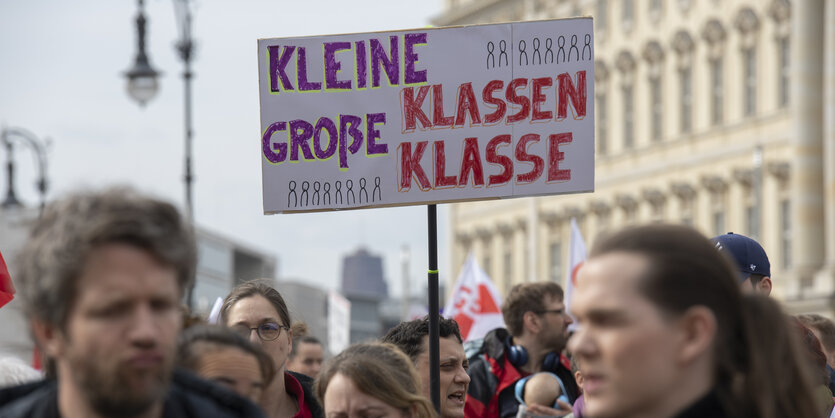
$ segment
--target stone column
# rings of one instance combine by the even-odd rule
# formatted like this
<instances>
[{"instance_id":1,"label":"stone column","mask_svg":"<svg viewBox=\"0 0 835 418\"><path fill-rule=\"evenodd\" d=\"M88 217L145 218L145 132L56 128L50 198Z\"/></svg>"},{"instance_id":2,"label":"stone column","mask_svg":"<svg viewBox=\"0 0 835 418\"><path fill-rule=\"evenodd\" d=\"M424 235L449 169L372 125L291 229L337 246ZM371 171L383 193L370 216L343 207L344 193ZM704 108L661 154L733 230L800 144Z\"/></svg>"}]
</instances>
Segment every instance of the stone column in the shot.
<instances>
[{"instance_id":1,"label":"stone column","mask_svg":"<svg viewBox=\"0 0 835 418\"><path fill-rule=\"evenodd\" d=\"M823 66L824 0L792 1L791 69L791 102L794 118L794 133L793 137L794 157L791 163L792 245L793 275L803 285L811 285L814 274L823 265L824 245L823 184L822 180L823 160L822 156L823 114L822 110L823 86Z\"/></svg>"},{"instance_id":2,"label":"stone column","mask_svg":"<svg viewBox=\"0 0 835 418\"><path fill-rule=\"evenodd\" d=\"M817 285L832 291L835 286L835 23L835 0L825 0L824 22L829 22L825 27L823 46L824 56L824 98L823 111L824 129L823 133L824 163L824 201L823 205L825 217L824 221L825 229L825 265L816 278Z\"/></svg>"}]
</instances>

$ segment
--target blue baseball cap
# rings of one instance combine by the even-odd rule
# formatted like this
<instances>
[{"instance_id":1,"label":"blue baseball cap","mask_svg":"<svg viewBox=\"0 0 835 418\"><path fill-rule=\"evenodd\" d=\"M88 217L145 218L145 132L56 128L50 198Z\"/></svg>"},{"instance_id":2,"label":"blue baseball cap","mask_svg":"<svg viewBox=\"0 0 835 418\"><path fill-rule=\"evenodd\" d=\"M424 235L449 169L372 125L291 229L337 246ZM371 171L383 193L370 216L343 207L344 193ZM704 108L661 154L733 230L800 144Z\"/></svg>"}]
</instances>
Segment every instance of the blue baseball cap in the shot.
<instances>
[{"instance_id":1,"label":"blue baseball cap","mask_svg":"<svg viewBox=\"0 0 835 418\"><path fill-rule=\"evenodd\" d=\"M719 251L728 255L734 260L740 273L739 281L743 281L751 275L754 274L770 277L770 263L765 251L758 242L746 236L729 232L729 233L715 237L712 240Z\"/></svg>"}]
</instances>

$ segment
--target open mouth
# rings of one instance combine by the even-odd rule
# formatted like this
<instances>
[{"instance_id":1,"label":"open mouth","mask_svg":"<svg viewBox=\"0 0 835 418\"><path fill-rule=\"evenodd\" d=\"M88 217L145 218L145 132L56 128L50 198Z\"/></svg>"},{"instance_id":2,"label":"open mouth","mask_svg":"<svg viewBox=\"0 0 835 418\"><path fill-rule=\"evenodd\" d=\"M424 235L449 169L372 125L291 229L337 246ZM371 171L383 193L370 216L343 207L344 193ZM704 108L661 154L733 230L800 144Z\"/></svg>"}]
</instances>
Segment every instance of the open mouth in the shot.
<instances>
[{"instance_id":1,"label":"open mouth","mask_svg":"<svg viewBox=\"0 0 835 418\"><path fill-rule=\"evenodd\" d=\"M449 395L448 398L450 400L457 404L463 405L465 401L465 392L461 391L457 391Z\"/></svg>"}]
</instances>

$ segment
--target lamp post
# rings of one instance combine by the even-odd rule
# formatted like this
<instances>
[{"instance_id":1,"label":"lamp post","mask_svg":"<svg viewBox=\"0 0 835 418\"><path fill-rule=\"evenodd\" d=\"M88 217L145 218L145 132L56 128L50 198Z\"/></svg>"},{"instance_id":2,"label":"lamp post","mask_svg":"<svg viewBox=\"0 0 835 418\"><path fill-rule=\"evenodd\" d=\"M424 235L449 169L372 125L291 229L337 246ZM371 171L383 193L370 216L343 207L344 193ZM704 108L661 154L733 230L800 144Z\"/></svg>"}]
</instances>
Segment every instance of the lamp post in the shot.
<instances>
[{"instance_id":1,"label":"lamp post","mask_svg":"<svg viewBox=\"0 0 835 418\"><path fill-rule=\"evenodd\" d=\"M184 172L186 212L189 220L193 221L192 183L194 179L192 172L192 142L193 138L192 123L192 92L191 83L193 75L191 68L191 63L194 43L191 34L191 24L192 18L189 0L173 0L180 36L175 46L179 56L183 63L184 69L182 74L184 83L184 131L185 143ZM138 0L139 11L136 20L138 43L138 50L133 67L124 74L128 80L127 88L130 96L142 106L148 101L155 96L159 86L157 79L161 73L152 68L145 50L146 21L143 9L143 0Z\"/></svg>"},{"instance_id":2,"label":"lamp post","mask_svg":"<svg viewBox=\"0 0 835 418\"><path fill-rule=\"evenodd\" d=\"M3 127L0 135L0 139L5 147L7 152L7 169L8 173L7 184L7 194L5 199L2 204L3 209L22 206L16 196L14 189L14 164L13 153L14 149L12 140L16 138L23 141L23 143L31 148L35 155L38 168L38 179L36 183L36 187L39 192L41 198L40 205L40 212L42 213L45 206L46 196L48 185L46 174L47 165L46 150L49 140L41 141L33 134L27 130L20 128L7 128Z\"/></svg>"},{"instance_id":3,"label":"lamp post","mask_svg":"<svg viewBox=\"0 0 835 418\"><path fill-rule=\"evenodd\" d=\"M151 99L155 96L158 90L158 84L157 77L161 74L151 66L145 51L146 21L143 9L143 0L138 0L139 11L137 15L136 22L138 38L138 52L133 67L124 74L128 79L127 90L129 95L143 107Z\"/></svg>"},{"instance_id":4,"label":"lamp post","mask_svg":"<svg viewBox=\"0 0 835 418\"><path fill-rule=\"evenodd\" d=\"M194 44L191 34L191 24L192 18L189 0L173 0L179 33L179 38L175 46L179 56L183 63L184 69L182 74L184 83L184 130L185 154L184 159L185 209L189 222L193 223L192 183L194 178L192 174L192 94L191 83L193 75L191 68L191 62ZM155 95L158 89L157 77L161 74L151 67L145 51L145 29L146 21L143 10L143 0L138 0L139 11L136 19L138 42L138 50L134 66L125 74L128 79L128 91L130 96L142 106ZM193 303L194 286L197 280L192 280L186 296L187 305L191 310Z\"/></svg>"}]
</instances>

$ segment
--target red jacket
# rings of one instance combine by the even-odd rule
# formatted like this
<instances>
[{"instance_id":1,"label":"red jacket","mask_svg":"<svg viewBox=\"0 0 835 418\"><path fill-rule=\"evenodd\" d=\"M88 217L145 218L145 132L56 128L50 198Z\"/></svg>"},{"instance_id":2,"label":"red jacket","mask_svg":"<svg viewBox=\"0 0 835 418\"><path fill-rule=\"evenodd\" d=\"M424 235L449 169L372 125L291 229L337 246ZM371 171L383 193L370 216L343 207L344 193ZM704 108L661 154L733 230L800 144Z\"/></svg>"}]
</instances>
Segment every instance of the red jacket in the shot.
<instances>
[{"instance_id":1,"label":"red jacket","mask_svg":"<svg viewBox=\"0 0 835 418\"><path fill-rule=\"evenodd\" d=\"M465 403L465 417L515 417L519 405L514 395L513 386L518 380L526 375L511 364L505 355L505 342L509 335L506 329L499 328L488 333L479 352L470 358L468 373L471 379ZM561 361L555 369L545 370L556 374L563 381L569 399L573 403L579 395L579 389L569 368L565 365L566 361Z\"/></svg>"}]
</instances>

